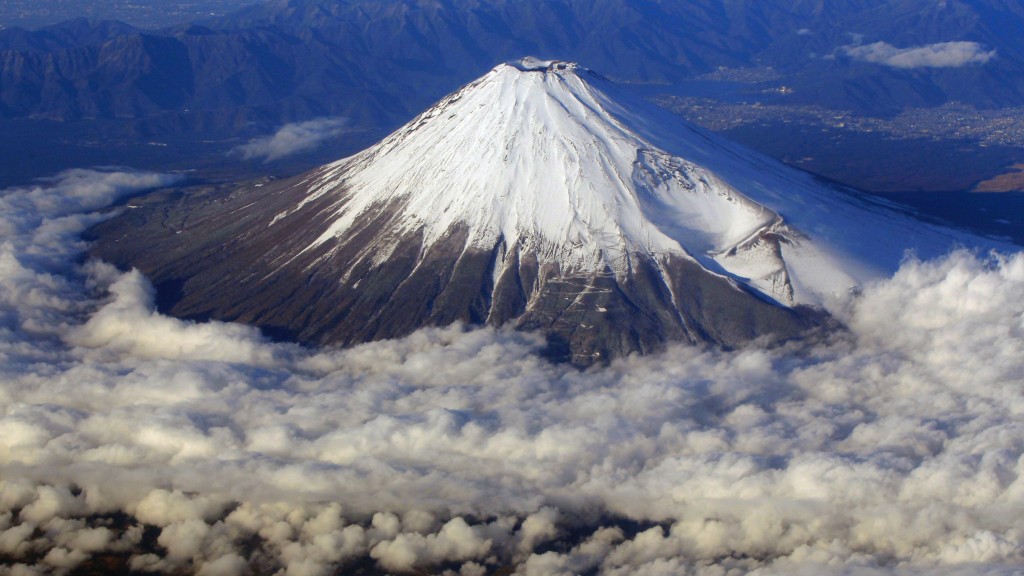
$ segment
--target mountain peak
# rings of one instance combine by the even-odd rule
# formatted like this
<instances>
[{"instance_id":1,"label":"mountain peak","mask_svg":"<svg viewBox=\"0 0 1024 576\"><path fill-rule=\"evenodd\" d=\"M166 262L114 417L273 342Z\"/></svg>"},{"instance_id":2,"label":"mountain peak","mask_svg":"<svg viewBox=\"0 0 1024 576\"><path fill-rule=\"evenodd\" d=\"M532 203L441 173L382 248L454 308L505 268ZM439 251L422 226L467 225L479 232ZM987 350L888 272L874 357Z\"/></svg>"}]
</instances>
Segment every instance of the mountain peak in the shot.
<instances>
[{"instance_id":1,"label":"mountain peak","mask_svg":"<svg viewBox=\"0 0 1024 576\"><path fill-rule=\"evenodd\" d=\"M253 322L300 341L350 344L405 335L420 327L456 322L513 326L546 333L552 353L582 365L636 351L648 352L671 340L737 345L762 336L793 337L822 321L821 304L896 269L908 247L926 256L942 253L964 237L863 202L800 173L699 130L572 63L528 58L500 66L445 98L372 147L296 179L271 186L239 190L227 200L189 207L189 228L172 233L132 221L127 229L145 228L151 236L144 250L125 252L125 243L102 243L96 253L117 263L136 266L159 282L170 282L179 299L172 309L177 314ZM146 218L145 210L132 210L130 218Z\"/></svg>"},{"instance_id":2,"label":"mountain peak","mask_svg":"<svg viewBox=\"0 0 1024 576\"><path fill-rule=\"evenodd\" d=\"M344 235L375 206L391 204L396 215L389 237L421 232L428 247L444 239L455 226L466 226L471 248L489 248L500 242L524 246L542 258L574 272L598 272L607 269L621 277L631 270L634 255L706 259L708 254L727 250L778 221L778 214L753 202L702 168L658 148L616 117L614 107L603 92L578 75L576 64L527 58L498 68L448 97L379 144L356 156L336 163L323 172L306 203L338 190L360 190L358 194L338 196L332 224L307 248L313 250ZM394 243L371 247L379 262L391 257ZM792 298L780 292L769 297L792 304Z\"/></svg>"}]
</instances>

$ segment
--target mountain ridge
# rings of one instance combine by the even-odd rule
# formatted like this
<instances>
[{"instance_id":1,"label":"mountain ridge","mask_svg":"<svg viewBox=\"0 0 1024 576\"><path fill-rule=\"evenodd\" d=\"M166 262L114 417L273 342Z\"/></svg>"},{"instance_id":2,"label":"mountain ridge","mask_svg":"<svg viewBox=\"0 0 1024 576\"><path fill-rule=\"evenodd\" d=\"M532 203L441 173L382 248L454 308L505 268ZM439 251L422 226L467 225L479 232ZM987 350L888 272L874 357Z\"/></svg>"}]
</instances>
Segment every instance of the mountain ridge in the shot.
<instances>
[{"instance_id":1,"label":"mountain ridge","mask_svg":"<svg viewBox=\"0 0 1024 576\"><path fill-rule=\"evenodd\" d=\"M482 74L495 63L527 53L549 54L603 70L616 81L673 85L720 68L771 67L792 90L786 102L829 105L877 113L891 113L907 106L932 106L956 99L980 107L1016 105L1024 99L1019 62L1024 61L1024 44L1006 30L1024 24L1024 7L997 0L971 3L949 0L944 6L923 0L868 8L857 2L803 3L788 8L776 2L738 5L715 0L638 3L610 0L583 3L570 0L480 3L467 0L330 2L310 0L260 5L227 17L145 33L107 23L84 29L81 21L34 32L0 31L0 114L9 119L36 116L69 120L95 116L145 118L161 113L261 107L248 113L251 120L277 124L315 114L345 114L360 122L392 128L456 87ZM943 69L898 69L845 57L842 47L878 41L902 48L954 41L971 41L997 51L996 58L985 64ZM185 57L162 62L149 50L142 59L108 45L124 35L149 38ZM145 83L150 76L172 79L186 88L180 98L155 102ZM152 106L122 107L119 103L148 100Z\"/></svg>"}]
</instances>

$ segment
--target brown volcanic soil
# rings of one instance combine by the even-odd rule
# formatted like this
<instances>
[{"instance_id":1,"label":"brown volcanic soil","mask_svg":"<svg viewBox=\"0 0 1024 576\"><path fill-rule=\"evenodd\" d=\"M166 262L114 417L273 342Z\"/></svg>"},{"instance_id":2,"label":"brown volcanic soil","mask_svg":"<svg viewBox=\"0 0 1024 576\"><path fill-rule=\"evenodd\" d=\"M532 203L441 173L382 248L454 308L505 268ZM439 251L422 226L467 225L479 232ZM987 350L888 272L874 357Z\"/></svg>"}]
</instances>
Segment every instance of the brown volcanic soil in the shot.
<instances>
[{"instance_id":1,"label":"brown volcanic soil","mask_svg":"<svg viewBox=\"0 0 1024 576\"><path fill-rule=\"evenodd\" d=\"M1024 162L1011 167L1011 171L1005 173L984 181L975 186L974 192L1005 192L1024 191Z\"/></svg>"}]
</instances>

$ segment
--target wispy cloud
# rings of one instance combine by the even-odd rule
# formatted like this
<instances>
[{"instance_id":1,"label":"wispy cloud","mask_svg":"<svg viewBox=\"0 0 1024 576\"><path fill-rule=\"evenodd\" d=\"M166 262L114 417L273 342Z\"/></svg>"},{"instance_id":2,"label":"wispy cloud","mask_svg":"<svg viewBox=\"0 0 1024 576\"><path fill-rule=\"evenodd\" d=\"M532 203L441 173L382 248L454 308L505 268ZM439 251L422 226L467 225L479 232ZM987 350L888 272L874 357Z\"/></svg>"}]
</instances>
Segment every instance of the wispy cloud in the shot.
<instances>
[{"instance_id":1,"label":"wispy cloud","mask_svg":"<svg viewBox=\"0 0 1024 576\"><path fill-rule=\"evenodd\" d=\"M312 350L266 341L255 330L224 323L190 323L158 314L146 278L99 263L79 264L79 231L102 217L76 212L57 197L97 198L99 175L0 193L0 469L0 565L0 574L70 570L98 554L121 559L134 570L227 575L281 569L287 574L329 574L357 562L374 562L387 571L451 569L451 575L484 575L508 566L521 576L564 574L868 574L990 576L1018 573L1024 554L1024 254L989 259L961 251L938 261L906 263L893 279L870 286L835 311L850 330L827 341L773 350L719 351L686 346L584 372L549 364L533 354L544 342L531 334L491 329L438 328L346 350ZM121 192L164 183L166 176L137 174Z\"/></svg>"},{"instance_id":2,"label":"wispy cloud","mask_svg":"<svg viewBox=\"0 0 1024 576\"><path fill-rule=\"evenodd\" d=\"M881 41L865 45L848 45L841 48L842 53L853 59L902 69L923 68L953 68L973 64L984 64L996 57L996 50L987 50L976 42L946 42L906 48L899 48Z\"/></svg>"},{"instance_id":3,"label":"wispy cloud","mask_svg":"<svg viewBox=\"0 0 1024 576\"><path fill-rule=\"evenodd\" d=\"M347 120L343 118L322 118L305 122L288 124L282 127L273 135L255 139L246 144L236 147L232 152L240 155L246 159L262 159L266 162L277 160L297 153L315 149L327 140L335 137L342 133L347 124Z\"/></svg>"}]
</instances>

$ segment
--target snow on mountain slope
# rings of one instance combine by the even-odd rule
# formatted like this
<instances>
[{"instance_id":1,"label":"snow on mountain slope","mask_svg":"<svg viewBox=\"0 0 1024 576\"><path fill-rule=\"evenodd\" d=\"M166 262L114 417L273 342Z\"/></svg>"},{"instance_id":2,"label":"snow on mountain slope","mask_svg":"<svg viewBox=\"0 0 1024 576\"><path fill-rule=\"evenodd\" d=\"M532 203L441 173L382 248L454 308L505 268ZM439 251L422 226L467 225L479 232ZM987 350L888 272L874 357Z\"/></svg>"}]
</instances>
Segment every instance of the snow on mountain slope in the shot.
<instances>
[{"instance_id":1,"label":"snow on mountain slope","mask_svg":"<svg viewBox=\"0 0 1024 576\"><path fill-rule=\"evenodd\" d=\"M829 295L840 294L894 270L907 247L943 253L955 239L949 233L894 214L881 214L794 171L730 145L627 95L602 77L575 64L529 58L500 66L445 99L370 149L326 167L312 183L310 195L295 208L278 214L275 224L309 202L334 194L332 223L307 250L344 234L376 207L397 202L400 215L381 238L401 237L423 228L425 253L457 224L469 226L468 245L488 249L500 238L511 244L520 242L545 261L557 262L566 270L596 272L608 267L619 277L630 272L633 256L639 253L658 258L670 254L692 258L708 270L744 282L779 303L820 305ZM371 247L378 262L388 259L397 243L383 241ZM357 195L337 194L343 190L358 190Z\"/></svg>"}]
</instances>

